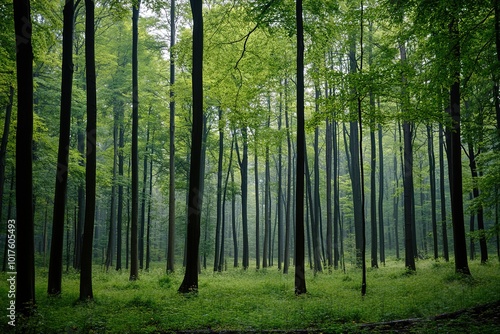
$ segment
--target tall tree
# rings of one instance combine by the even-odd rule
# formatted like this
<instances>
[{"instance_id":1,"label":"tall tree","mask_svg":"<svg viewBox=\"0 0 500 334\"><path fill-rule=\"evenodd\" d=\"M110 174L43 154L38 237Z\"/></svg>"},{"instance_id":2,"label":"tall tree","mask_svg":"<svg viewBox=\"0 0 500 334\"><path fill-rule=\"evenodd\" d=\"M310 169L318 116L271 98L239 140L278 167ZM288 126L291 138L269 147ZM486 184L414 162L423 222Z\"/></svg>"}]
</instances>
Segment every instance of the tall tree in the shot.
<instances>
[{"instance_id":1,"label":"tall tree","mask_svg":"<svg viewBox=\"0 0 500 334\"><path fill-rule=\"evenodd\" d=\"M67 0L64 6L63 13L63 37L61 95L60 118L58 158L56 176L52 232L50 256L48 284L48 293L54 295L61 293L62 270L63 243L64 227L64 217L66 201L68 174L68 165L70 141L71 109L73 70L73 34L74 4L74 0Z\"/></svg>"},{"instance_id":2,"label":"tall tree","mask_svg":"<svg viewBox=\"0 0 500 334\"><path fill-rule=\"evenodd\" d=\"M190 0L191 9L193 17L192 68L192 102L193 121L191 135L191 162L189 175L187 231L187 246L186 269L183 281L178 290L181 293L196 292L198 289L198 263L202 199L199 193L200 187L200 179L203 126L203 27L202 0Z\"/></svg>"},{"instance_id":3,"label":"tall tree","mask_svg":"<svg viewBox=\"0 0 500 334\"><path fill-rule=\"evenodd\" d=\"M80 300L93 299L92 280L92 269L93 243L96 196L96 130L97 112L96 89L95 56L95 44L94 15L95 5L93 0L85 0L86 15L85 16L85 49L86 71L87 111L86 144L86 174L85 181L86 189L85 196L86 200L85 213L85 221L82 246L80 286Z\"/></svg>"},{"instance_id":4,"label":"tall tree","mask_svg":"<svg viewBox=\"0 0 500 334\"><path fill-rule=\"evenodd\" d=\"M414 242L413 236L415 227L414 206L413 168L413 147L412 143L413 135L413 124L408 120L404 120L403 123L403 150L404 154L403 173L404 202L405 238L405 265L407 269L415 271L416 269L415 263ZM404 73L402 76L402 88L401 92L402 100L402 108L404 113L408 116L409 100L407 89L407 79ZM407 60L406 47L404 42L400 42L399 48L400 54L400 61L403 67L405 65Z\"/></svg>"},{"instance_id":5,"label":"tall tree","mask_svg":"<svg viewBox=\"0 0 500 334\"><path fill-rule=\"evenodd\" d=\"M167 264L167 273L175 271L175 98L173 85L175 84L175 63L174 48L176 40L176 27L175 22L176 18L175 7L175 0L171 0L170 13L170 101L169 105L170 111L169 145L170 149L169 154L169 214L168 237Z\"/></svg>"},{"instance_id":6,"label":"tall tree","mask_svg":"<svg viewBox=\"0 0 500 334\"><path fill-rule=\"evenodd\" d=\"M18 108L16 138L16 199L17 217L16 224L17 236L16 252L17 258L22 260L17 263L16 285L17 289L16 298L16 311L29 315L35 303L34 239L33 196L32 159L33 117L33 68L32 29L30 6L30 0L20 0L13 3L15 32L16 36L16 57Z\"/></svg>"},{"instance_id":7,"label":"tall tree","mask_svg":"<svg viewBox=\"0 0 500 334\"><path fill-rule=\"evenodd\" d=\"M139 105L138 86L138 22L140 6L140 1L137 2L132 9L132 136L131 159L132 180L131 188L132 204L130 240L130 280L134 280L138 279L138 206L139 202L138 189L138 176L139 172L138 163L138 109Z\"/></svg>"},{"instance_id":8,"label":"tall tree","mask_svg":"<svg viewBox=\"0 0 500 334\"><path fill-rule=\"evenodd\" d=\"M450 106L449 111L452 121L452 125L448 128L449 144L449 148L448 163L451 193L453 234L454 239L455 269L457 273L461 273L466 275L470 275L470 271L468 265L465 233L463 204L462 173L461 154L460 117L460 71L461 73L460 64L461 58L459 24L459 11L458 4L454 3L452 7L451 19L449 25L449 33L451 52L451 68L450 75L453 80L450 90Z\"/></svg>"},{"instance_id":9,"label":"tall tree","mask_svg":"<svg viewBox=\"0 0 500 334\"><path fill-rule=\"evenodd\" d=\"M429 164L429 180L430 184L431 206L431 218L433 238L433 244L434 258L437 259L438 257L438 245L437 222L436 197L436 185L435 166L434 143L433 128L431 123L427 127L428 154Z\"/></svg>"},{"instance_id":10,"label":"tall tree","mask_svg":"<svg viewBox=\"0 0 500 334\"><path fill-rule=\"evenodd\" d=\"M295 190L296 210L295 256L295 295L305 294L307 292L306 285L304 261L305 260L304 239L304 179L305 157L305 131L304 108L304 39L303 16L303 9L302 0L296 0L296 13L297 61L297 135L296 186Z\"/></svg>"},{"instance_id":11,"label":"tall tree","mask_svg":"<svg viewBox=\"0 0 500 334\"><path fill-rule=\"evenodd\" d=\"M443 126L440 122L439 127L439 165L440 175L439 185L440 191L440 200L441 222L441 228L443 251L443 256L445 259L445 261L449 261L448 239L447 234L446 202L445 189L445 183L444 152L444 133Z\"/></svg>"}]
</instances>

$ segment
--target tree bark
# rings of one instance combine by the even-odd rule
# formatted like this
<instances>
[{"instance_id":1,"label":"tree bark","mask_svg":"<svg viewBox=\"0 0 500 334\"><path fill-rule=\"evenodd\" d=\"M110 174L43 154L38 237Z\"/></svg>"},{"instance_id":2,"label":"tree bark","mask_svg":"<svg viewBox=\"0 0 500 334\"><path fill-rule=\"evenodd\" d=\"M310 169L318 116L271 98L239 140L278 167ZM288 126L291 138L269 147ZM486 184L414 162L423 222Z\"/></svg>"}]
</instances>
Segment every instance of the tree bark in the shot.
<instances>
[{"instance_id":1,"label":"tree bark","mask_svg":"<svg viewBox=\"0 0 500 334\"><path fill-rule=\"evenodd\" d=\"M440 200L441 222L442 237L443 247L443 256L448 263L449 259L448 241L447 232L447 222L446 207L445 186L445 182L444 153L444 133L443 126L440 122L439 127L439 153L440 187Z\"/></svg>"},{"instance_id":2,"label":"tree bark","mask_svg":"<svg viewBox=\"0 0 500 334\"><path fill-rule=\"evenodd\" d=\"M175 0L171 0L170 15L170 97L170 101L169 105L170 111L169 149L170 147L169 156L169 217L168 232L167 265L166 269L167 273L172 273L175 269L175 96L173 87L175 84L175 61L174 50L176 33L175 18L176 20L175 7Z\"/></svg>"},{"instance_id":3,"label":"tree bark","mask_svg":"<svg viewBox=\"0 0 500 334\"><path fill-rule=\"evenodd\" d=\"M405 233L405 265L407 269L414 271L416 270L415 261L414 228L415 230L414 215L414 196L413 173L413 149L412 145L413 131L413 124L408 120L404 120L403 123L403 151L404 156L403 169L404 205ZM407 81L406 77L403 73L402 78L402 105L403 113L408 114L409 101L406 89ZM402 42L399 46L400 56L400 60L402 64L406 64L406 47Z\"/></svg>"},{"instance_id":4,"label":"tree bark","mask_svg":"<svg viewBox=\"0 0 500 334\"><path fill-rule=\"evenodd\" d=\"M219 261L220 259L220 247L221 225L224 213L222 210L222 194L223 190L222 186L223 178L223 168L224 146L224 123L222 119L222 108L220 107L218 108L219 124L219 145L218 160L217 183L217 196L216 203L217 207L216 218L215 245L214 271L219 271L220 265ZM221 231L224 233L224 230Z\"/></svg>"},{"instance_id":5,"label":"tree bark","mask_svg":"<svg viewBox=\"0 0 500 334\"><path fill-rule=\"evenodd\" d=\"M449 110L452 121L452 125L448 131L450 139L449 156L449 163L448 161L451 193L453 234L454 240L455 266L455 272L470 275L470 271L468 265L465 235L463 203L462 175L461 152L460 121L460 37L458 23L458 17L454 17L449 25L449 29L452 55L452 72L450 73L455 80L451 86L450 91L450 106Z\"/></svg>"},{"instance_id":6,"label":"tree bark","mask_svg":"<svg viewBox=\"0 0 500 334\"><path fill-rule=\"evenodd\" d=\"M296 223L295 246L295 294L299 295L307 293L306 284L304 262L304 180L305 154L305 131L304 108L304 41L302 0L296 0L296 18L297 40L297 120L297 155L296 178L296 193L295 197L296 201Z\"/></svg>"},{"instance_id":7,"label":"tree bark","mask_svg":"<svg viewBox=\"0 0 500 334\"><path fill-rule=\"evenodd\" d=\"M73 30L74 0L67 0L64 6L63 13L63 42L61 96L60 119L58 158L56 173L55 193L54 198L53 220L48 281L48 295L57 295L61 293L62 271L62 264L64 225L64 215L66 204L67 185L68 175L68 165L70 141L71 109L72 88L73 74L72 52L73 40Z\"/></svg>"},{"instance_id":8,"label":"tree bark","mask_svg":"<svg viewBox=\"0 0 500 334\"><path fill-rule=\"evenodd\" d=\"M18 106L16 140L16 203L17 213L16 228L17 232L16 257L23 260L16 263L17 274L16 279L17 292L16 297L16 311L28 315L32 313L32 308L35 304L34 240L33 194L32 161L33 115L33 55L31 37L32 29L30 7L30 0L14 1L14 22L16 37L16 58Z\"/></svg>"},{"instance_id":9,"label":"tree bark","mask_svg":"<svg viewBox=\"0 0 500 334\"><path fill-rule=\"evenodd\" d=\"M378 205L379 227L379 236L380 244L379 242L380 254L380 262L385 265L385 239L384 216L383 208L384 190L384 171L383 148L383 140L382 125L379 123L378 128L379 164L379 188ZM378 103L380 104L380 99Z\"/></svg>"},{"instance_id":10,"label":"tree bark","mask_svg":"<svg viewBox=\"0 0 500 334\"><path fill-rule=\"evenodd\" d=\"M431 124L427 126L428 151L429 167L429 180L430 184L431 206L431 219L433 238L433 243L434 259L438 259L438 244L437 221L436 198L436 187L435 158L434 151L433 128Z\"/></svg>"},{"instance_id":11,"label":"tree bark","mask_svg":"<svg viewBox=\"0 0 500 334\"><path fill-rule=\"evenodd\" d=\"M86 154L87 158L86 161L85 196L86 200L85 213L85 221L82 246L80 289L80 300L84 300L93 299L92 282L93 234L94 236L94 223L96 207L96 200L95 196L96 192L96 125L97 115L96 92L95 55L94 7L95 7L94 1L90 0L85 0L86 15L85 16L85 48L86 70L87 108L87 118L86 139L87 145Z\"/></svg>"},{"instance_id":12,"label":"tree bark","mask_svg":"<svg viewBox=\"0 0 500 334\"><path fill-rule=\"evenodd\" d=\"M137 5L132 8L133 13L132 18L132 87L132 137L131 160L132 181L131 184L132 200L130 231L130 275L129 280L133 281L138 279L138 206L139 202L138 181L139 168L138 165L138 109L139 105L138 86L138 22L140 7L140 1L138 1Z\"/></svg>"},{"instance_id":13,"label":"tree bark","mask_svg":"<svg viewBox=\"0 0 500 334\"><path fill-rule=\"evenodd\" d=\"M197 292L198 288L198 264L202 199L199 192L201 187L200 178L202 147L203 125L203 27L202 4L202 0L190 0L193 22L193 61L192 76L193 120L191 136L191 160L189 177L188 212L186 269L183 281L178 289L179 293Z\"/></svg>"}]
</instances>

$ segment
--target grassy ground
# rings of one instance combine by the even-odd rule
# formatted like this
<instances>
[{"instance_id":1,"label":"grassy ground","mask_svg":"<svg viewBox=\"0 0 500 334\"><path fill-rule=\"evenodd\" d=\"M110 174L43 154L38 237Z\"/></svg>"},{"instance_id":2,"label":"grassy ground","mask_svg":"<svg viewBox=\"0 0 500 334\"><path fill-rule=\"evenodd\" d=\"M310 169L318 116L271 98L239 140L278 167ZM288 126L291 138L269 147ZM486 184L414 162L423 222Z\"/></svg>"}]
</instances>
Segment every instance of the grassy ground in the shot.
<instances>
[{"instance_id":1,"label":"grassy ground","mask_svg":"<svg viewBox=\"0 0 500 334\"><path fill-rule=\"evenodd\" d=\"M104 272L95 266L93 286L95 300L91 302L79 302L79 274L75 272L66 273L63 278L63 294L59 297L48 297L46 293L47 273L44 269L37 272L36 294L37 302L36 315L28 320L19 318L15 332L52 333L149 333L195 330L223 331L312 330L335 332L351 332L361 330L360 324L414 318L426 318L500 300L500 266L496 260L484 266L475 261L470 263L472 278L465 278L455 274L453 264L426 260L417 262L417 272L411 275L405 271L403 262L391 261L379 269L369 269L367 276L367 295L363 298L360 293L361 273L358 269L348 267L346 272L321 273L315 276L310 272L306 273L308 294L298 297L294 295L294 279L293 270L287 275L283 275L274 268L259 271L234 269L221 273L203 272L200 276L199 294L186 296L178 294L177 289L183 277L181 272L168 276L164 274L164 264L157 263L149 272L142 272L138 281L130 283L128 272ZM0 288L1 309L5 310L7 306L7 276L2 273ZM9 329L4 313L0 331ZM431 331L436 328L431 324Z\"/></svg>"}]
</instances>

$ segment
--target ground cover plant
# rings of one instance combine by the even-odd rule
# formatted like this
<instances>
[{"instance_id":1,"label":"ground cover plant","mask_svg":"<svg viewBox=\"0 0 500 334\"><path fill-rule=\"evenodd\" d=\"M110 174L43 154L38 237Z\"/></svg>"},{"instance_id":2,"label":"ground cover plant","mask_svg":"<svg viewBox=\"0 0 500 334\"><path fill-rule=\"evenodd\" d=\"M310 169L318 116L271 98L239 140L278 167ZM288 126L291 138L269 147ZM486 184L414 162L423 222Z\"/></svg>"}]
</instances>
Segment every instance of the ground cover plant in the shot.
<instances>
[{"instance_id":1,"label":"ground cover plant","mask_svg":"<svg viewBox=\"0 0 500 334\"><path fill-rule=\"evenodd\" d=\"M498 301L500 297L500 266L496 261L482 265L477 261L471 261L472 277L465 277L455 274L453 262L426 260L417 261L417 272L405 271L403 262L392 260L382 267L368 270L368 289L365 297L360 297L361 271L348 265L345 272L338 270L313 275L312 271L307 271L308 294L296 297L294 293L294 274L284 275L275 268L256 271L231 268L221 274L202 270L198 294L179 294L177 290L182 280L182 272L166 275L163 263L155 263L149 272L142 272L138 281L129 281L128 272L104 271L98 266L94 267L94 301L79 302L79 273L71 271L64 274L63 281L63 294L58 297L51 297L46 294L47 273L45 269L38 269L36 286L37 300L36 315L25 322L20 318L14 332L52 333L151 333L181 331L241 331L246 332L275 330L290 331L298 330L339 332L363 331L362 324L391 321L401 319L429 318L438 315ZM420 327L421 331L436 331L432 322ZM0 292L2 296L7 295L6 285L1 285ZM457 330L462 330L469 322L463 319ZM1 280L8 278L2 273Z\"/></svg>"}]
</instances>

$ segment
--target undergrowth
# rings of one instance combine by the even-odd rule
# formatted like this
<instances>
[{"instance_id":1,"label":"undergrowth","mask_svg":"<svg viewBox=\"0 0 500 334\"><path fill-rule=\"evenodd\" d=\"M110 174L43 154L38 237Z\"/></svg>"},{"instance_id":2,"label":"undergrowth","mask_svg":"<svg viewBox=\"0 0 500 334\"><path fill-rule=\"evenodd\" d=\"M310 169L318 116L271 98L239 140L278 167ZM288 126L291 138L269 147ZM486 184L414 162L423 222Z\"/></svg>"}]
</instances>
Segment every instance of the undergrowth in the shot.
<instances>
[{"instance_id":1,"label":"undergrowth","mask_svg":"<svg viewBox=\"0 0 500 334\"><path fill-rule=\"evenodd\" d=\"M183 278L182 270L166 276L163 263L153 264L152 270L141 272L139 281L129 281L129 272L103 272L99 266L94 267L93 279L94 301L79 302L79 274L73 271L63 274L63 293L57 297L50 297L46 295L47 277L45 268L38 270L36 277L36 313L31 319L18 319L18 324L14 330L4 322L0 330L24 333L156 333L184 330L227 330L244 331L318 329L324 331L352 331L358 323L388 321L398 319L428 317L498 300L500 295L500 266L496 263L482 265L475 261L470 262L472 277L455 274L453 263L425 260L417 261L417 271L410 275L399 261L390 261L378 269L367 269L367 296L361 297L361 270L351 267L344 272L337 270L315 274L308 270L306 278L308 294L300 296L294 296L294 278L293 267L286 276L273 267L258 271L254 269L243 270L236 268L220 273L214 273L209 270L203 271L199 278L199 293L186 296L176 292ZM0 284L0 296L7 296L7 284ZM1 281L6 282L6 274L0 274ZM5 298L2 298L2 309L6 309Z\"/></svg>"}]
</instances>

